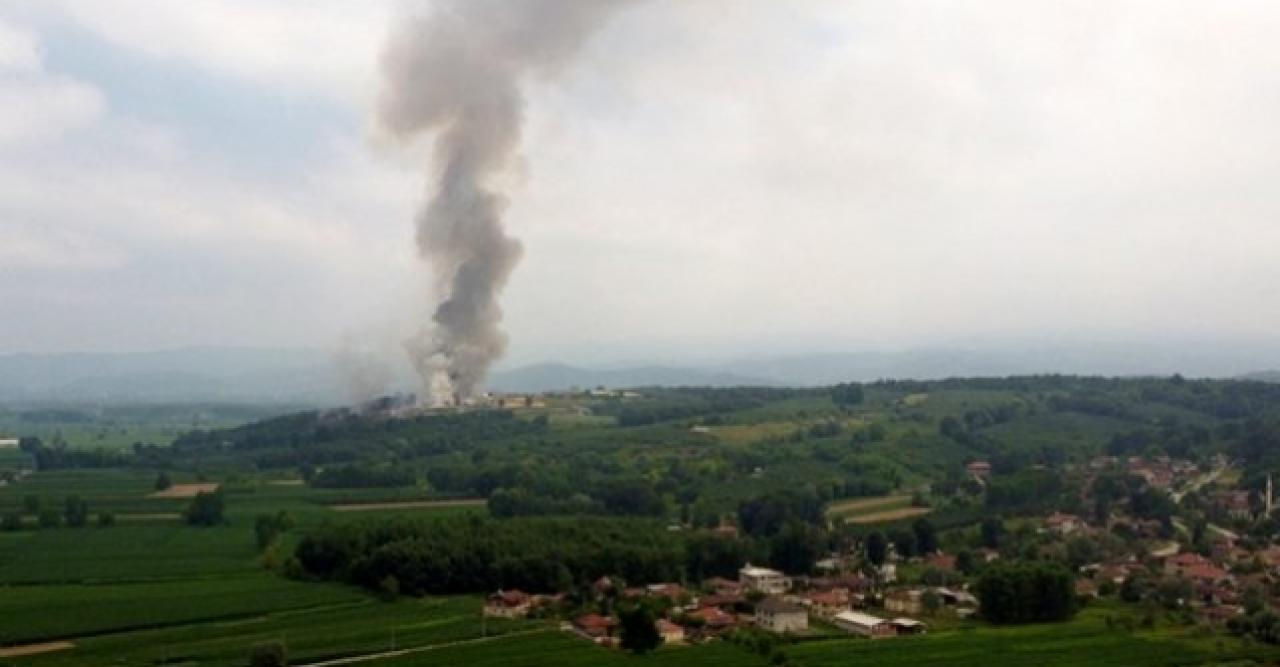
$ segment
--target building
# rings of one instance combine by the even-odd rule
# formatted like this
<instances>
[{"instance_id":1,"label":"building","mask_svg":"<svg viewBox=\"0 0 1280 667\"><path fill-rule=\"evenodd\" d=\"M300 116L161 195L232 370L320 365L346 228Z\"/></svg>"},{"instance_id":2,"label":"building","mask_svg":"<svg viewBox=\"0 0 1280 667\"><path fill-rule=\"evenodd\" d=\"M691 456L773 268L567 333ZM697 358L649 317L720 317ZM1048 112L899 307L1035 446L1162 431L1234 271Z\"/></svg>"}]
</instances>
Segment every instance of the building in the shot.
<instances>
[{"instance_id":1,"label":"building","mask_svg":"<svg viewBox=\"0 0 1280 667\"><path fill-rule=\"evenodd\" d=\"M685 639L685 631L683 627L668 620L664 619L658 619L655 624L656 628L664 643L669 644L683 643Z\"/></svg>"},{"instance_id":2,"label":"building","mask_svg":"<svg viewBox=\"0 0 1280 667\"><path fill-rule=\"evenodd\" d=\"M772 569L753 566L749 563L739 570L739 581L745 590L753 590L762 592L768 595L779 595L785 593L791 586L791 580L781 572Z\"/></svg>"},{"instance_id":3,"label":"building","mask_svg":"<svg viewBox=\"0 0 1280 667\"><path fill-rule=\"evenodd\" d=\"M780 633L805 631L808 627L808 615L804 608L775 597L771 597L763 600L756 605L755 621L757 626L763 629Z\"/></svg>"},{"instance_id":4,"label":"building","mask_svg":"<svg viewBox=\"0 0 1280 667\"><path fill-rule=\"evenodd\" d=\"M1046 530L1061 535L1070 535L1084 526L1084 522L1077 516L1070 514L1055 512L1044 519L1044 525Z\"/></svg>"},{"instance_id":5,"label":"building","mask_svg":"<svg viewBox=\"0 0 1280 667\"><path fill-rule=\"evenodd\" d=\"M611 637L615 622L612 618L592 613L577 617L573 622L573 628L579 635L597 642L604 642Z\"/></svg>"},{"instance_id":6,"label":"building","mask_svg":"<svg viewBox=\"0 0 1280 667\"><path fill-rule=\"evenodd\" d=\"M531 597L518 589L505 590L499 590L487 597L483 612L485 616L507 618L517 618L527 616L531 606Z\"/></svg>"},{"instance_id":7,"label":"building","mask_svg":"<svg viewBox=\"0 0 1280 667\"><path fill-rule=\"evenodd\" d=\"M848 589L837 588L827 591L821 591L805 594L802 598L803 602L815 616L830 617L850 608L851 597Z\"/></svg>"},{"instance_id":8,"label":"building","mask_svg":"<svg viewBox=\"0 0 1280 667\"><path fill-rule=\"evenodd\" d=\"M897 635L905 635L924 634L928 626L922 622L914 619L902 617L898 617L893 619L889 622Z\"/></svg>"},{"instance_id":9,"label":"building","mask_svg":"<svg viewBox=\"0 0 1280 667\"><path fill-rule=\"evenodd\" d=\"M1248 491L1224 491L1213 494L1212 499L1213 506L1222 511L1233 519L1250 519L1252 515L1252 509L1250 504Z\"/></svg>"},{"instance_id":10,"label":"building","mask_svg":"<svg viewBox=\"0 0 1280 667\"><path fill-rule=\"evenodd\" d=\"M951 572L955 571L957 558L952 554L945 554L937 552L926 556L926 562L929 566L947 572Z\"/></svg>"},{"instance_id":11,"label":"building","mask_svg":"<svg viewBox=\"0 0 1280 667\"><path fill-rule=\"evenodd\" d=\"M0 438L0 449L17 449L20 445L20 440L15 438Z\"/></svg>"},{"instance_id":12,"label":"building","mask_svg":"<svg viewBox=\"0 0 1280 667\"><path fill-rule=\"evenodd\" d=\"M853 611L845 611L836 615L833 619L833 624L845 631L859 635L873 638L894 636L896 631L893 625L887 620L865 613Z\"/></svg>"},{"instance_id":13,"label":"building","mask_svg":"<svg viewBox=\"0 0 1280 667\"><path fill-rule=\"evenodd\" d=\"M1184 552L1168 558L1164 561L1164 570L1167 575L1181 576L1189 569L1212 564L1209 560L1193 552Z\"/></svg>"},{"instance_id":14,"label":"building","mask_svg":"<svg viewBox=\"0 0 1280 667\"><path fill-rule=\"evenodd\" d=\"M885 595L884 608L892 612L906 614L919 614L924 610L922 601L923 591L918 589L892 591Z\"/></svg>"},{"instance_id":15,"label":"building","mask_svg":"<svg viewBox=\"0 0 1280 667\"><path fill-rule=\"evenodd\" d=\"M990 463L986 461L975 461L966 465L966 472L973 477L985 481L990 479L992 471L992 467Z\"/></svg>"},{"instance_id":16,"label":"building","mask_svg":"<svg viewBox=\"0 0 1280 667\"><path fill-rule=\"evenodd\" d=\"M703 623L703 633L714 634L736 626L739 621L734 614L726 612L716 607L705 607L689 613L687 617L700 619Z\"/></svg>"}]
</instances>

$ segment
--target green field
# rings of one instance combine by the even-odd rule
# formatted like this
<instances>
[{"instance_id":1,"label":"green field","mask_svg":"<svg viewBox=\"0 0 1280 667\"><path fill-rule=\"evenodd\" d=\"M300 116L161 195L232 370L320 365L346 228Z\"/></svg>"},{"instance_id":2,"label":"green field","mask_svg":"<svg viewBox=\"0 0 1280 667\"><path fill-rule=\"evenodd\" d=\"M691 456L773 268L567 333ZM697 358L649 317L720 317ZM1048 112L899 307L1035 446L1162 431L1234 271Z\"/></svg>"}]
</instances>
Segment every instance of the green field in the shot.
<instances>
[{"instance_id":1,"label":"green field","mask_svg":"<svg viewBox=\"0 0 1280 667\"><path fill-rule=\"evenodd\" d=\"M1277 652L1274 647L1248 646L1236 639L1208 636L1193 628L1170 627L1132 633L1106 627L1104 615L1118 611L1110 606L1087 610L1070 623L1006 628L974 627L963 630L913 637L904 637L882 640L848 639L807 642L786 648L786 654L803 667L828 667L868 664L886 667L929 665L945 665L949 667L1083 667L1104 666L1127 667L1160 667L1180 665L1205 665L1240 660L1276 660Z\"/></svg>"}]
</instances>

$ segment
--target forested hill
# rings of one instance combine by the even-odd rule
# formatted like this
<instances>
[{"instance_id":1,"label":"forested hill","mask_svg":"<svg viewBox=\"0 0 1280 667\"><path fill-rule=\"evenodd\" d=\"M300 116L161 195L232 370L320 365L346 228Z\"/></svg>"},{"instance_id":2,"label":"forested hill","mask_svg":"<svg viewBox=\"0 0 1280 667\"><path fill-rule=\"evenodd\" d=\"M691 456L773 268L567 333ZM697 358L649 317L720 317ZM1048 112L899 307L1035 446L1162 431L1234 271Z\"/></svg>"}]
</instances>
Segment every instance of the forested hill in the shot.
<instances>
[{"instance_id":1,"label":"forested hill","mask_svg":"<svg viewBox=\"0 0 1280 667\"><path fill-rule=\"evenodd\" d=\"M810 513L839 498L962 486L966 462L981 459L991 462L999 484L1014 484L1020 475L1084 462L1097 455L1168 455L1202 462L1219 453L1246 462L1246 481L1253 483L1269 465L1280 465L1280 385L1256 382L1188 380L1181 378L1120 379L1064 376L1029 376L1008 378L850 384L832 388L642 389L629 392L583 392L530 397L526 408L431 412L399 417L342 410L297 413L229 429L187 432L170 447L136 446L124 464L205 471L284 470L299 472L314 485L337 487L412 486L432 496L487 496L494 514L625 514L672 517L711 523L754 499L781 494L796 500L787 512ZM119 455L100 460L90 451L63 451L41 444L39 455L43 467L79 467L122 464Z\"/></svg>"}]
</instances>

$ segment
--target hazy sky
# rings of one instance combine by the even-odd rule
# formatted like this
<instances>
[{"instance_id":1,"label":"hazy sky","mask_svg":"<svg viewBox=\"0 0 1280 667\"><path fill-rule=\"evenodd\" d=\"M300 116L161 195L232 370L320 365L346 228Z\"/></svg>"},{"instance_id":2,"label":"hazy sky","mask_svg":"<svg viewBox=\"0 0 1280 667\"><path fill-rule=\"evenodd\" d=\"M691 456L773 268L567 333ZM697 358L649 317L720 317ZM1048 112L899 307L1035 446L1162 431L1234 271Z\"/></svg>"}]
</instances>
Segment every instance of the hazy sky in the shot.
<instances>
[{"instance_id":1,"label":"hazy sky","mask_svg":"<svg viewBox=\"0 0 1280 667\"><path fill-rule=\"evenodd\" d=\"M620 12L555 81L530 80L521 168L511 175L510 226L526 253L504 298L514 360L859 348L1016 339L1266 338L1280 325L1280 3L1260 2L919 2L652 0ZM412 243L412 215L424 192L430 146L403 149L379 138L372 121L380 44L405 4L347 1L7 0L0 12L0 351L132 350L200 344L330 347L341 339L393 341L428 309Z\"/></svg>"}]
</instances>

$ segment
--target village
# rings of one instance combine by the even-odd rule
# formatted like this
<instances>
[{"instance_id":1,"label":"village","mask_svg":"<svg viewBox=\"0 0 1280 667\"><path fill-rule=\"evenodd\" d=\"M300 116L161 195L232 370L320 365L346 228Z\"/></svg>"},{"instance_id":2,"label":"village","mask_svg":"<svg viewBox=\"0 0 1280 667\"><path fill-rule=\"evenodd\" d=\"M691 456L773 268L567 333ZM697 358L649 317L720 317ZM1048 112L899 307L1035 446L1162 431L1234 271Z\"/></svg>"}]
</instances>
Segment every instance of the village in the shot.
<instances>
[{"instance_id":1,"label":"village","mask_svg":"<svg viewBox=\"0 0 1280 667\"><path fill-rule=\"evenodd\" d=\"M632 587L617 577L600 577L585 596L561 592L545 596L507 588L487 596L484 616L499 618L560 618L562 630L602 646L619 646L621 630L618 608L643 604L657 612L654 624L663 645L699 644L745 632L764 632L791 638L842 635L879 640L927 633L933 627L950 629L982 618L980 596L975 584L983 567L1004 557L1059 560L1071 565L1077 604L1105 598L1132 603L1149 615L1158 610L1180 614L1188 622L1223 628L1235 618L1280 605L1280 546L1241 533L1270 519L1272 502L1270 478L1264 494L1218 487L1231 465L1220 457L1203 466L1166 457L1099 457L1070 469L1087 481L1080 505L1100 508L1098 479L1111 473L1167 498L1172 509L1180 503L1194 509L1159 518L1136 516L1144 512L1120 502L1101 517L1055 510L1043 515L985 520L971 535L973 546L946 553L941 548L903 556L890 541L880 557L868 552L870 537L846 553L832 553L816 562L811 573L789 573L747 562L734 578L712 577L695 584L668 582ZM964 471L978 484L992 479L991 464L975 460ZM732 524L708 530L725 539L737 538ZM1198 517L1191 526L1179 513Z\"/></svg>"}]
</instances>

